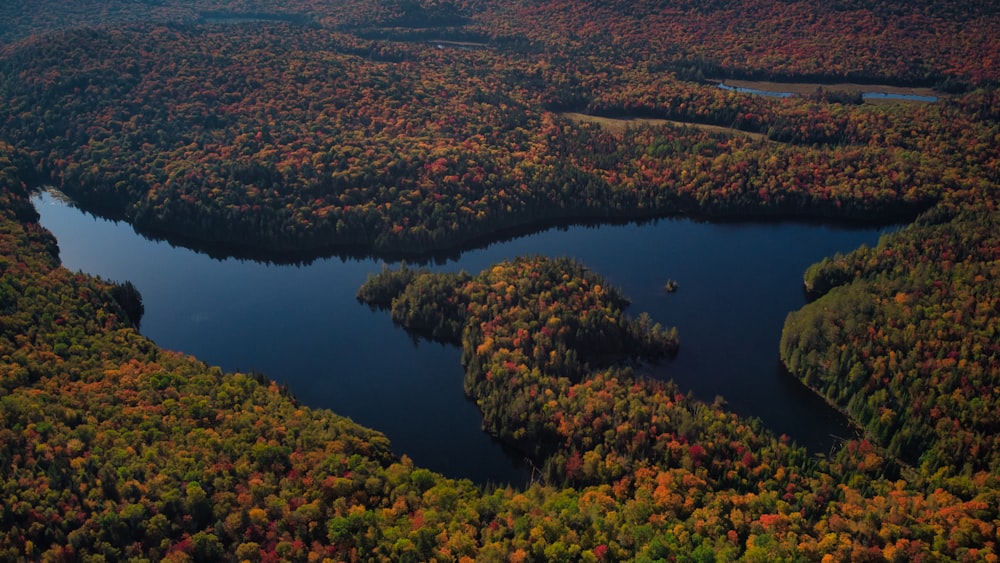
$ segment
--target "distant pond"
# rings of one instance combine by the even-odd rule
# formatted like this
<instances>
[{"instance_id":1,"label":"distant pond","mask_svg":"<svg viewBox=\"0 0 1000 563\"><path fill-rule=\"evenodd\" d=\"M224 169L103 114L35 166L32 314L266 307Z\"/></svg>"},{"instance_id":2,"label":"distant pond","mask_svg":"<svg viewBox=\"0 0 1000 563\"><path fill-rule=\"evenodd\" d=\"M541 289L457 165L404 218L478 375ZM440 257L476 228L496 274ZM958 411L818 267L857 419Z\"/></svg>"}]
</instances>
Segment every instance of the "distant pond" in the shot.
<instances>
[{"instance_id":1,"label":"distant pond","mask_svg":"<svg viewBox=\"0 0 1000 563\"><path fill-rule=\"evenodd\" d=\"M393 324L387 313L374 312L354 299L358 287L385 264L375 259L325 258L304 266L284 266L234 259L218 260L197 252L140 237L126 224L97 219L42 193L33 199L43 225L56 235L65 266L113 280L130 280L143 294L146 311L140 331L164 348L183 351L228 371L258 371L287 386L304 405L329 409L387 434L396 453L409 455L417 464L452 477L524 486L530 475L522 460L482 433L479 412L463 393L459 348L415 340ZM709 402L721 394L736 413L758 417L776 433L785 433L817 453L827 453L838 437L852 432L842 417L780 368L778 346L784 316L805 304L801 283L804 268L823 257L878 242L879 230L798 223L702 223L684 219L667 219L639 224L555 228L463 253L457 258L430 267L436 270L479 272L496 262L522 255L572 256L603 275L632 299L631 315L647 310L658 323L679 328L681 348L676 359L654 366L652 376L677 380L680 387ZM663 288L667 278L679 282L677 293L668 294Z\"/></svg>"},{"instance_id":2,"label":"distant pond","mask_svg":"<svg viewBox=\"0 0 1000 563\"><path fill-rule=\"evenodd\" d=\"M285 13L240 13L220 11L206 11L199 14L199 23L218 25L253 23L272 23L279 22L303 25L310 23L311 19L307 16L299 14Z\"/></svg>"},{"instance_id":3,"label":"distant pond","mask_svg":"<svg viewBox=\"0 0 1000 563\"><path fill-rule=\"evenodd\" d=\"M939 100L938 96L907 93L884 91L865 91L861 93L862 100L895 100L934 103ZM719 83L718 88L729 91L759 95L768 97L787 98L799 95L788 91L766 90L742 86L728 85L724 83Z\"/></svg>"}]
</instances>

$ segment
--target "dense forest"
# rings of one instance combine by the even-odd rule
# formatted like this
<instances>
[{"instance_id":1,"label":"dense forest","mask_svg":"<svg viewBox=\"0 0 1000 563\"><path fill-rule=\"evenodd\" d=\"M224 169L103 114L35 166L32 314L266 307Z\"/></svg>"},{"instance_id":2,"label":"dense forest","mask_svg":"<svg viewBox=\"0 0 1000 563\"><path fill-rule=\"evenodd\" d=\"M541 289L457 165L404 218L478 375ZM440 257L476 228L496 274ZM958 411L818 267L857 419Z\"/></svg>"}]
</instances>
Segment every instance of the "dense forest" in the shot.
<instances>
[{"instance_id":1,"label":"dense forest","mask_svg":"<svg viewBox=\"0 0 1000 563\"><path fill-rule=\"evenodd\" d=\"M233 251L322 252L352 250L385 254L415 254L455 247L498 231L568 219L687 214L702 217L805 216L859 220L909 219L939 201L971 190L997 158L992 128L972 108L994 111L995 94L979 90L925 106L840 103L822 95L776 100L721 90L713 83L682 81L683 73L636 63L621 53L581 55L574 46L466 49L362 38L318 27L268 21L241 25L161 26L142 24L59 33L11 45L2 61L0 135L33 156L40 175L88 208L130 222L145 233L189 244L216 243ZM670 119L689 126L635 128L620 135L560 115L566 109L604 116L640 116ZM701 124L763 134L766 139L702 130Z\"/></svg>"},{"instance_id":2,"label":"dense forest","mask_svg":"<svg viewBox=\"0 0 1000 563\"><path fill-rule=\"evenodd\" d=\"M936 477L969 476L982 471L1000 473L1000 448L996 442L1000 427L996 381L1000 342L1000 227L995 211L968 211L943 224L921 223L887 237L875 248L862 248L848 255L826 259L807 273L807 286L826 295L787 319L781 353L790 368L864 424L869 433L895 455Z\"/></svg>"},{"instance_id":3,"label":"dense forest","mask_svg":"<svg viewBox=\"0 0 1000 563\"><path fill-rule=\"evenodd\" d=\"M48 0L0 5L0 530L0 559L67 561L149 560L524 561L694 560L996 561L1000 519L1000 454L997 386L1000 379L1000 240L996 201L1000 182L1000 16L990 2L747 0L653 2L368 0L363 2L170 0L102 3L99 9ZM909 222L877 244L816 263L803 277L812 303L787 317L780 356L789 371L859 424L866 438L846 441L831 457L814 456L782 436L643 373L644 364L675 352L684 335L624 311L629 301L597 273L569 259L523 257L470 275L391 268L371 278L357 295L415 334L461 346L466 391L483 413L483 428L534 463L533 483L520 490L447 479L394 456L385 436L324 410L306 408L265 376L230 373L158 347L139 333L143 306L135 287L72 273L59 265L58 242L38 225L28 189L55 184L88 211L128 220L145 233L192 245L220 245L228 253L267 252L274 258L348 250L390 256L421 254L484 239L509 228L546 226L560 220L691 215L700 218L815 218ZM725 77L818 83L816 93L779 99L721 90L714 81ZM936 103L869 103L833 83L936 87ZM615 130L567 112L601 118L657 118Z\"/></svg>"}]
</instances>

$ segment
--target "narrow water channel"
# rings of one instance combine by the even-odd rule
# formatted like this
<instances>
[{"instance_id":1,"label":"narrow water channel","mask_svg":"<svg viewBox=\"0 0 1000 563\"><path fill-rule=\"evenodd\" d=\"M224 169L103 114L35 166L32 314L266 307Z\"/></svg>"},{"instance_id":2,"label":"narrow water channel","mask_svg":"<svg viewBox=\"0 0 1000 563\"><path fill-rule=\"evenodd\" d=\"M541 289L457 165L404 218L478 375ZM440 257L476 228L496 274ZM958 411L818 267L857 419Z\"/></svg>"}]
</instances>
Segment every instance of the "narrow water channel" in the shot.
<instances>
[{"instance_id":1,"label":"narrow water channel","mask_svg":"<svg viewBox=\"0 0 1000 563\"><path fill-rule=\"evenodd\" d=\"M884 91L865 91L861 93L862 99L869 100L895 100L934 103L940 99L936 96ZM728 85L724 83L719 83L718 88L729 91L759 95L768 97L787 98L796 96L795 92L772 90L766 90L747 87Z\"/></svg>"},{"instance_id":2,"label":"narrow water channel","mask_svg":"<svg viewBox=\"0 0 1000 563\"><path fill-rule=\"evenodd\" d=\"M301 266L284 266L231 259L222 260L136 235L129 225L94 218L43 193L34 199L42 224L56 235L65 266L113 280L130 280L143 294L146 312L140 331L164 348L183 351L226 370L258 371L288 386L302 404L329 409L387 434L396 452L410 456L417 464L453 477L521 486L529 479L525 465L480 430L481 419L475 405L464 397L459 349L412 339L385 315L356 302L354 294L367 277L383 268L381 260L329 258ZM632 299L631 314L648 311L657 322L679 328L681 348L677 358L654 367L653 376L671 379L707 402L721 394L736 413L761 418L773 432L786 434L818 453L851 431L841 417L779 368L778 343L785 314L804 305L801 278L806 266L826 256L876 242L880 231L799 223L713 224L677 219L638 224L552 229L464 253L459 258L432 267L438 270L479 272L495 262L527 254L574 257L603 275ZM662 287L668 277L679 281L679 291L669 295Z\"/></svg>"}]
</instances>

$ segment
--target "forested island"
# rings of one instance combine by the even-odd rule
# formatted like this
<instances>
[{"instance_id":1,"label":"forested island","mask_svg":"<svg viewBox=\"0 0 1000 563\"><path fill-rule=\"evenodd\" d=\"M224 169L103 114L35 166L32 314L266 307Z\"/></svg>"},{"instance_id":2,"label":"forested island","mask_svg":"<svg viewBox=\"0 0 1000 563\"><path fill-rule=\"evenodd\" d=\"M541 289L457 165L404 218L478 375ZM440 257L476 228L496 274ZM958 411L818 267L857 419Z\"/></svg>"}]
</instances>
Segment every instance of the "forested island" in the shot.
<instances>
[{"instance_id":1,"label":"forested island","mask_svg":"<svg viewBox=\"0 0 1000 563\"><path fill-rule=\"evenodd\" d=\"M989 3L937 0L917 4L896 1L546 2L371 0L360 2L105 2L96 12L50 0L0 8L0 477L0 560L527 561L695 560L996 561L1000 498L1000 286L997 195L1000 182L1000 17ZM819 457L759 424L642 374L643 363L674 353L684 336L641 315L625 315L628 298L585 265L565 258L523 257L474 273L437 273L398 266L372 277L357 296L415 334L461 346L466 391L483 413L483 429L528 457L537 471L528 487L486 486L445 478L392 454L387 438L326 410L307 408L265 376L230 373L158 347L139 333L142 299L128 282L112 283L63 269L55 239L38 225L29 190L53 184L90 212L127 221L142 233L218 253L292 261L338 252L409 258L567 221L689 216L703 219L904 222L875 246L828 258L803 274L812 303L788 316L777 353L794 376L854 420L862 435ZM935 103L867 103L858 95L821 86L844 83L936 88ZM723 78L816 83L812 93L777 99L717 88Z\"/></svg>"}]
</instances>

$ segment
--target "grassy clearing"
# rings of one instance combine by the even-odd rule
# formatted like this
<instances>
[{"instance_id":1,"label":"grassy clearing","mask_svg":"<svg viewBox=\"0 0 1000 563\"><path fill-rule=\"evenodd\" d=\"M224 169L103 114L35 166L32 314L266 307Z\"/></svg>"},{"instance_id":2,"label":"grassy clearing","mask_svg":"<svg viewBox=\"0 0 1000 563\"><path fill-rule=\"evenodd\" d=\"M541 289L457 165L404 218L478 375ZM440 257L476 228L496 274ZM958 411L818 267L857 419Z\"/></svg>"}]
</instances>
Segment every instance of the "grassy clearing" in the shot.
<instances>
[{"instance_id":1,"label":"grassy clearing","mask_svg":"<svg viewBox=\"0 0 1000 563\"><path fill-rule=\"evenodd\" d=\"M559 114L574 122L579 123L585 122L598 124L603 128L617 135L624 133L627 128L645 125L653 126L670 125L678 127L691 127L710 132L744 136L761 140L766 139L763 134L750 132L719 126L652 118L611 118L572 112L567 112Z\"/></svg>"}]
</instances>

